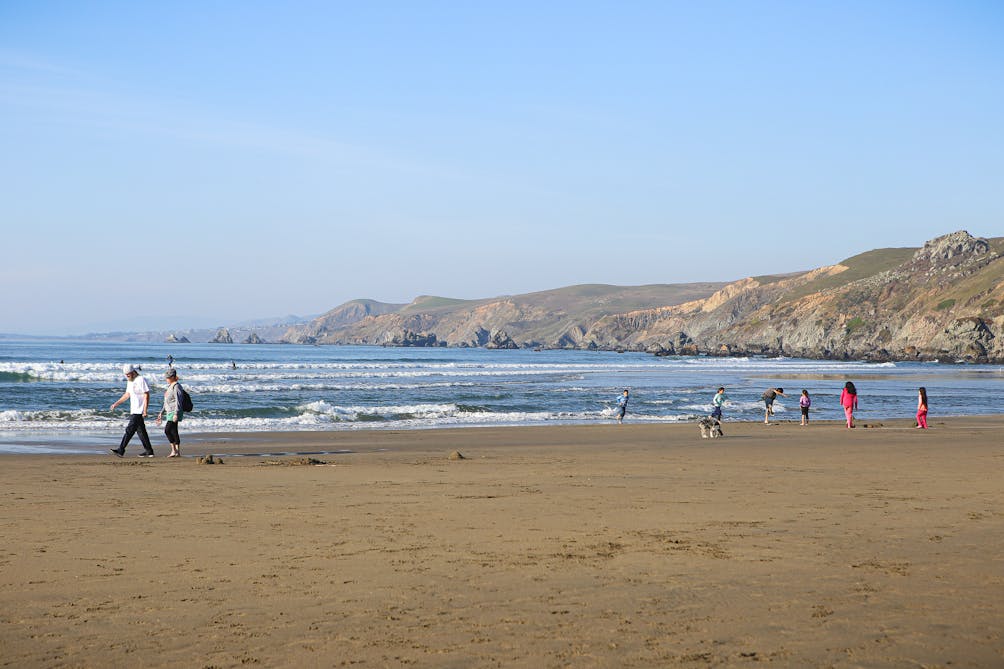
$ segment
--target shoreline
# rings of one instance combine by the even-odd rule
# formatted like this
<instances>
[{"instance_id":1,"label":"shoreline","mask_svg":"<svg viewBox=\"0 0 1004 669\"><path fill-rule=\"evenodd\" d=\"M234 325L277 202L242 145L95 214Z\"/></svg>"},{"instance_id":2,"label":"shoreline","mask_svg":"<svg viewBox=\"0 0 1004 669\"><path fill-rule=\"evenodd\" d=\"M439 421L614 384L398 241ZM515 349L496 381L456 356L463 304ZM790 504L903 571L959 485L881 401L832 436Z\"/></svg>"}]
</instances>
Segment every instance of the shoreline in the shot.
<instances>
[{"instance_id":1,"label":"shoreline","mask_svg":"<svg viewBox=\"0 0 1004 669\"><path fill-rule=\"evenodd\" d=\"M676 433L699 437L698 421L676 422L626 422L621 426L612 421L597 423L536 425L460 426L331 430L232 432L181 432L183 455L187 457L211 454L238 454L245 444L254 444L253 450L264 449L270 455L314 455L324 451L339 452L354 448L366 452L382 448L403 448L432 441L457 442L478 441L481 437L500 442L509 431L514 447L522 441L521 437L567 430L584 444L617 441L617 429L631 436L649 440ZM5 440L0 435L0 458L25 456L62 457L109 455L107 450L118 445L121 434L117 432L107 435L82 435L26 436ZM847 429L841 420L812 420L808 426L801 426L798 419L773 419L768 426L761 421L723 421L722 426L728 436L756 436L761 430L797 428L808 435L815 430ZM929 420L931 433L946 428L995 429L1004 424L1004 414L985 414L969 416L945 416ZM865 431L913 430L915 423L911 418L857 420L858 429ZM161 431L148 420L147 426L158 458L168 446ZM142 450L138 437L134 437L127 448L126 459ZM3 446L47 448L44 452L4 451ZM280 450L266 447L268 443L277 444ZM257 455L255 451L243 455Z\"/></svg>"}]
</instances>

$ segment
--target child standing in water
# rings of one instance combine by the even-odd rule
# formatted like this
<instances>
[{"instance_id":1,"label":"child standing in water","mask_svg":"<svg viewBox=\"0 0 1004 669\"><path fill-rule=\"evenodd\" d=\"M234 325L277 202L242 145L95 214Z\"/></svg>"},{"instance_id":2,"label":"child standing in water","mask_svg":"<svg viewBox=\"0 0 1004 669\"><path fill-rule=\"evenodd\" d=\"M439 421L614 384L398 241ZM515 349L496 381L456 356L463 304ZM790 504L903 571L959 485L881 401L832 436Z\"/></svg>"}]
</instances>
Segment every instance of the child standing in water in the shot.
<instances>
[{"instance_id":1,"label":"child standing in water","mask_svg":"<svg viewBox=\"0 0 1004 669\"><path fill-rule=\"evenodd\" d=\"M801 396L799 402L801 413L801 425L804 426L808 424L809 420L809 409L811 405L811 399L806 389L802 389Z\"/></svg>"},{"instance_id":2,"label":"child standing in water","mask_svg":"<svg viewBox=\"0 0 1004 669\"><path fill-rule=\"evenodd\" d=\"M918 404L916 416L917 423L916 428L921 429L927 429L928 400L927 398L926 387L920 387L918 395Z\"/></svg>"},{"instance_id":3,"label":"child standing in water","mask_svg":"<svg viewBox=\"0 0 1004 669\"><path fill-rule=\"evenodd\" d=\"M621 424L625 416L629 397L629 392L626 388L618 399L617 404L618 404L617 415L618 424Z\"/></svg>"}]
</instances>

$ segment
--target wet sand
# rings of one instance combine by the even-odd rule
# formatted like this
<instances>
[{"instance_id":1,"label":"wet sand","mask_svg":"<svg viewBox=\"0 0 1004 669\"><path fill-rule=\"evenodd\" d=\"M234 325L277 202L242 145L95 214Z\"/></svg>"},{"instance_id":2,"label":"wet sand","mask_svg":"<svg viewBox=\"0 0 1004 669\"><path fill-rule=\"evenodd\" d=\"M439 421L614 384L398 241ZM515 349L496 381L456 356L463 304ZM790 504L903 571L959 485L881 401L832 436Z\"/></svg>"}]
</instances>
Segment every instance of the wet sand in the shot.
<instances>
[{"instance_id":1,"label":"wet sand","mask_svg":"<svg viewBox=\"0 0 1004 669\"><path fill-rule=\"evenodd\" d=\"M998 417L933 420L931 431L914 430L907 421L884 421L851 431L837 424L725 424L725 439L701 440L697 425L634 425L183 436L185 455L221 454L224 465L200 465L194 457L168 460L160 438L155 460L103 456L0 456L0 667L489 667L818 666L851 667L1000 667L1004 660L1004 419ZM276 457L240 456L267 452L316 453Z\"/></svg>"}]
</instances>

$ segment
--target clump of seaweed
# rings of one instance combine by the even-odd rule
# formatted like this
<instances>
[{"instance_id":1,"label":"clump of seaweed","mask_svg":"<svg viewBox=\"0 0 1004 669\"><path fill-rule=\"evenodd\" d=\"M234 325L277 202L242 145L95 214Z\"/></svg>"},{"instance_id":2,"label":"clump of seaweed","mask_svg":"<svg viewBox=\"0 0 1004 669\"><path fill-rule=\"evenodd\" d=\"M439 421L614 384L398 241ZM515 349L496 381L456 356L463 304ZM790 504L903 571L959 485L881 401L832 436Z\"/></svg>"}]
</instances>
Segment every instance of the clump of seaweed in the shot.
<instances>
[{"instance_id":1,"label":"clump of seaweed","mask_svg":"<svg viewBox=\"0 0 1004 669\"><path fill-rule=\"evenodd\" d=\"M288 460L266 460L261 464L276 466L311 466L327 465L332 464L326 461L320 460L310 457L305 457Z\"/></svg>"}]
</instances>

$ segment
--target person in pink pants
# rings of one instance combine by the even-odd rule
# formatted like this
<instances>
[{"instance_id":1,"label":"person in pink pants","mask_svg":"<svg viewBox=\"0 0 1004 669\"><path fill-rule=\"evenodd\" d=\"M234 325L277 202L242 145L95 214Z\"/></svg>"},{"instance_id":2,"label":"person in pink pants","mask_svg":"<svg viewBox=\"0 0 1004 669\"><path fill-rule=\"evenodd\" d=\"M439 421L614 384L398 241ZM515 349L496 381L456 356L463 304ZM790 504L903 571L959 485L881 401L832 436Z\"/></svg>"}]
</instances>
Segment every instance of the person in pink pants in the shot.
<instances>
[{"instance_id":1,"label":"person in pink pants","mask_svg":"<svg viewBox=\"0 0 1004 669\"><path fill-rule=\"evenodd\" d=\"M927 393L925 387L920 387L918 395L918 404L916 416L917 423L916 427L920 429L927 429L928 427L927 423L928 405Z\"/></svg>"},{"instance_id":2,"label":"person in pink pants","mask_svg":"<svg viewBox=\"0 0 1004 669\"><path fill-rule=\"evenodd\" d=\"M854 420L853 411L858 408L858 400L856 388L852 382L847 381L840 397L840 403L844 410L847 422L847 428L854 428Z\"/></svg>"}]
</instances>

